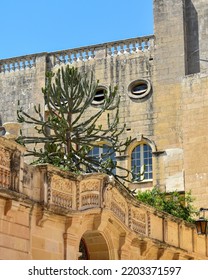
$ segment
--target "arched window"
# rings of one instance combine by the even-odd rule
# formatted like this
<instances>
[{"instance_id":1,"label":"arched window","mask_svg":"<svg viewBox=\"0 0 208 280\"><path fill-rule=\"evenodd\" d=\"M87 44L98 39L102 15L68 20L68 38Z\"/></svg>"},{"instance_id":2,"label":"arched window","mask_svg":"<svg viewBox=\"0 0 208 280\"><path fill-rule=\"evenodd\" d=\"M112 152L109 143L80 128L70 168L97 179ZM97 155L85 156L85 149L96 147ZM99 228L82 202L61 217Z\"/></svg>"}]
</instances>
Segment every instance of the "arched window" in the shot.
<instances>
[{"instance_id":1,"label":"arched window","mask_svg":"<svg viewBox=\"0 0 208 280\"><path fill-rule=\"evenodd\" d=\"M140 144L133 149L131 156L131 168L133 172L134 175L132 179L133 179L133 181L147 180L151 180L152 178L152 150L150 146L146 144ZM141 174L139 177L138 174Z\"/></svg>"},{"instance_id":2,"label":"arched window","mask_svg":"<svg viewBox=\"0 0 208 280\"><path fill-rule=\"evenodd\" d=\"M89 156L93 157L93 158L98 160L99 161L102 157L103 161L104 161L108 159L109 157L115 164L116 160L115 153L111 147L107 145L103 144L105 145L100 146L96 146L89 152ZM116 174L116 168L115 168L112 170L113 174Z\"/></svg>"}]
</instances>

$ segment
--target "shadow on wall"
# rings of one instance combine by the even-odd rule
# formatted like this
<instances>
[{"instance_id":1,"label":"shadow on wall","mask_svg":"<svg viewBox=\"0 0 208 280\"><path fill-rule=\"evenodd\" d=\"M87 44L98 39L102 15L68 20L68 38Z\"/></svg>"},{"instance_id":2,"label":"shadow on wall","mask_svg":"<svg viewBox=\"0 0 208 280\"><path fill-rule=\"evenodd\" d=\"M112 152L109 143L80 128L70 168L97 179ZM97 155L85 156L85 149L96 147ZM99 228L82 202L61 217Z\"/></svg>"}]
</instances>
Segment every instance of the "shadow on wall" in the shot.
<instances>
[{"instance_id":1,"label":"shadow on wall","mask_svg":"<svg viewBox=\"0 0 208 280\"><path fill-rule=\"evenodd\" d=\"M185 21L184 19L185 25L185 33L186 63L186 75L188 75L201 72L200 71L200 60L199 39L199 33L198 18L198 14L192 1L193 0L185 0L185 8L184 13Z\"/></svg>"}]
</instances>

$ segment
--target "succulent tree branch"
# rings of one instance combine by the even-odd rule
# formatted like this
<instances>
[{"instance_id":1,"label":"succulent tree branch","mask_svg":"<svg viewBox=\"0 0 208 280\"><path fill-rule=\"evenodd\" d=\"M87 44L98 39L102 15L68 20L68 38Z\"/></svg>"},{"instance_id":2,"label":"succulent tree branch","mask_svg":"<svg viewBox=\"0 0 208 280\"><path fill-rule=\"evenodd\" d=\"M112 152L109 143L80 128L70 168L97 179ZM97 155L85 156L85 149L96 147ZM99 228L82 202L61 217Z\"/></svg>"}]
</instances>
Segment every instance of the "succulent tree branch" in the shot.
<instances>
[{"instance_id":1,"label":"succulent tree branch","mask_svg":"<svg viewBox=\"0 0 208 280\"><path fill-rule=\"evenodd\" d=\"M43 143L45 147L38 150L37 144L32 151L28 149L28 154L37 157L37 162L42 163L50 163L77 173L89 171L103 172L113 176L123 185L130 180L132 176L132 172L124 168L117 165L111 158L114 153L120 153L124 151L131 141L131 139L120 141L120 137L126 127L118 128L119 120L119 106L120 99L116 88L109 87L109 90L104 92L104 99L103 103L92 110L92 104L95 97L98 84L95 80L92 72L86 73L82 73L76 68L67 66L59 69L55 74L51 72L46 74L46 86L42 90L48 115L46 120L43 117L40 106L34 106L34 112L37 117L31 116L20 107L17 112L18 121L24 123L35 126L38 136L33 136L21 135L17 141L25 145ZM98 158L90 156L89 152L96 146L99 141L103 143L108 142L110 148ZM107 117L105 126L101 125L100 117L105 113ZM123 170L125 174L121 176L114 174L114 168ZM109 118L109 110L113 110L114 118Z\"/></svg>"}]
</instances>

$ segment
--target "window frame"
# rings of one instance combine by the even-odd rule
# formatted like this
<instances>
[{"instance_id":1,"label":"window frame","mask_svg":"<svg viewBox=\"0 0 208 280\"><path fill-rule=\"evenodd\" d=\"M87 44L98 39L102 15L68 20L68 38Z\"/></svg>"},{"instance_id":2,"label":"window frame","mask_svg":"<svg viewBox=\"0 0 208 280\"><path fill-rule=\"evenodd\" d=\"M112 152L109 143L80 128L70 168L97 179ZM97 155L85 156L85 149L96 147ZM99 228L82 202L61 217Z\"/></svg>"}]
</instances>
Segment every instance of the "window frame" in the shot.
<instances>
[{"instance_id":1,"label":"window frame","mask_svg":"<svg viewBox=\"0 0 208 280\"><path fill-rule=\"evenodd\" d=\"M153 151L152 146L145 142L140 142L142 143L137 143L137 145L133 146L131 151L130 162L130 168L132 171L133 167L132 160L139 161L140 161L140 167L135 166L137 170L140 169L140 173L144 173L140 176L140 180L132 180L133 183L145 182L149 182L153 181ZM146 172L144 167L145 165L145 156L144 158L145 152L151 153L151 158L149 155L148 158L146 158L148 161L147 168L147 172ZM139 155L140 153L139 159L135 157L133 160L133 153L137 151L136 150L139 146L140 150ZM145 146L148 147L148 151L145 151L144 148ZM149 175L147 177L149 178L145 178L145 174ZM151 167L150 171L149 172L149 167ZM149 163L150 160L150 165Z\"/></svg>"},{"instance_id":2,"label":"window frame","mask_svg":"<svg viewBox=\"0 0 208 280\"><path fill-rule=\"evenodd\" d=\"M128 94L131 99L142 99L149 95L151 91L152 88L151 85L150 81L148 79L144 79L140 78L142 79L138 79L131 82L128 87ZM137 93L137 94L133 92L133 91L136 86L140 86L141 85L146 85L146 90L141 91L141 93Z\"/></svg>"},{"instance_id":3,"label":"window frame","mask_svg":"<svg viewBox=\"0 0 208 280\"><path fill-rule=\"evenodd\" d=\"M96 89L95 95L93 100L91 104L91 105L96 107L100 105L103 105L104 104L107 92L107 88L104 86L98 86ZM99 100L95 100L97 94L101 96L102 94L103 98L104 99L97 101ZM103 94L97 92L102 91L103 91Z\"/></svg>"}]
</instances>

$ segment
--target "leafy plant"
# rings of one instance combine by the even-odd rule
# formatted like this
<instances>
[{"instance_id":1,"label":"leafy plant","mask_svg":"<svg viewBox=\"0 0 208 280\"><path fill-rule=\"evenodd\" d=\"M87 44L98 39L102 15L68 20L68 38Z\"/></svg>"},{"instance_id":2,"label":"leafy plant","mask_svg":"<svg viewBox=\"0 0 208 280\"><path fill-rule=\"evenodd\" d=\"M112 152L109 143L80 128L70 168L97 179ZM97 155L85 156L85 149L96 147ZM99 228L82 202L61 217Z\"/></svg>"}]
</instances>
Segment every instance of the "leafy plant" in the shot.
<instances>
[{"instance_id":1,"label":"leafy plant","mask_svg":"<svg viewBox=\"0 0 208 280\"><path fill-rule=\"evenodd\" d=\"M160 188L155 187L151 190L143 191L144 192L140 191L137 193L137 199L156 208L158 210L163 211L189 222L193 222L193 215L195 215L197 211L196 210L192 205L193 199L191 195L191 191L183 195L176 191L169 193L163 192L158 189Z\"/></svg>"}]
</instances>

